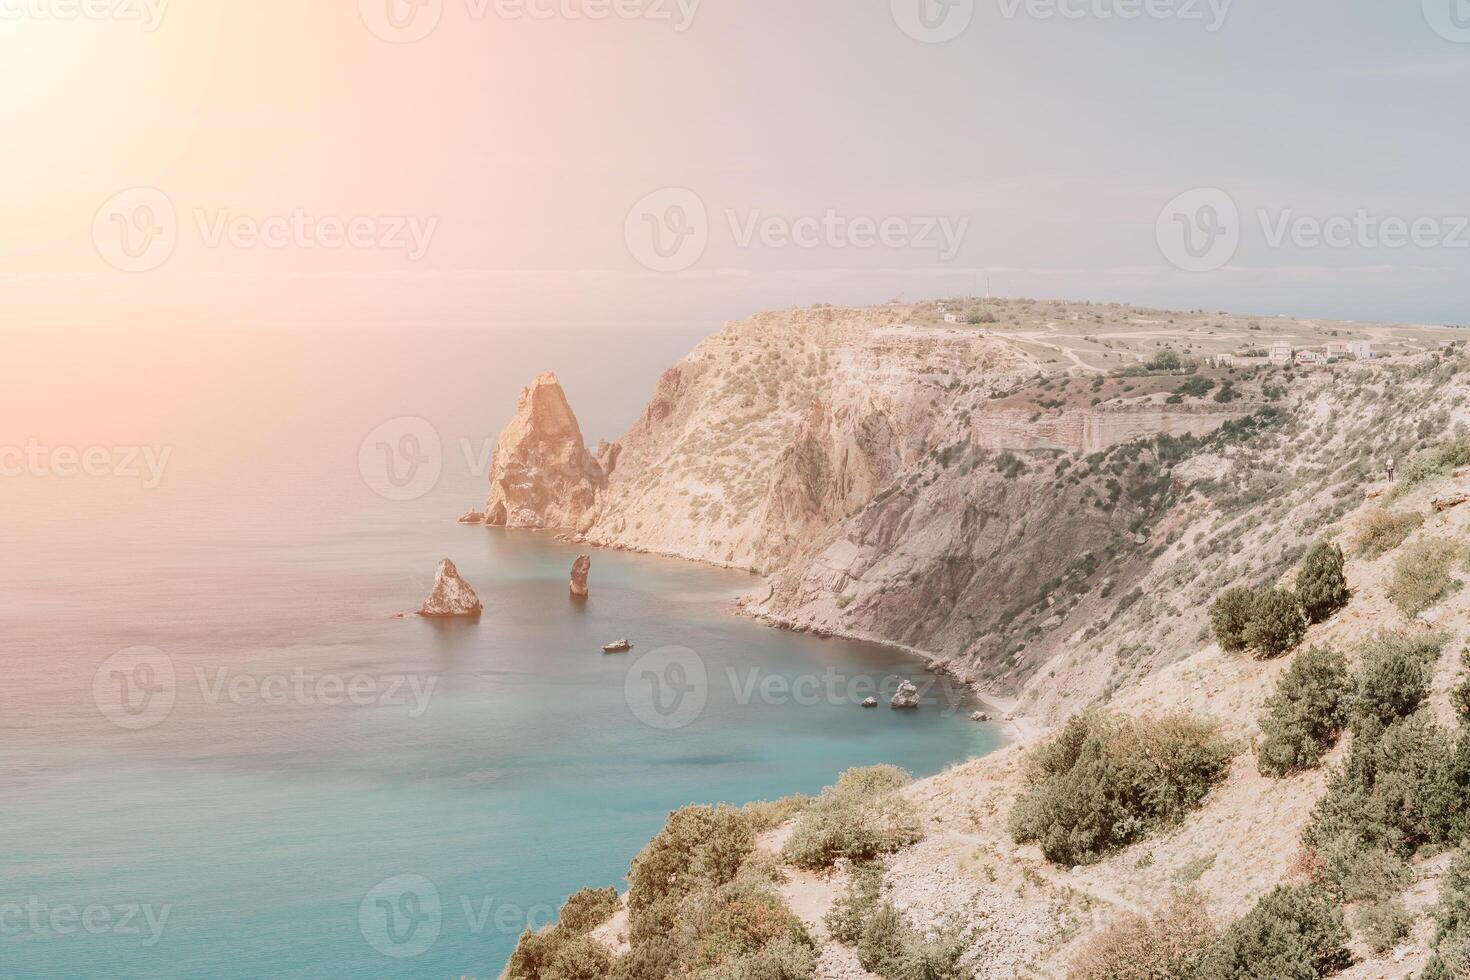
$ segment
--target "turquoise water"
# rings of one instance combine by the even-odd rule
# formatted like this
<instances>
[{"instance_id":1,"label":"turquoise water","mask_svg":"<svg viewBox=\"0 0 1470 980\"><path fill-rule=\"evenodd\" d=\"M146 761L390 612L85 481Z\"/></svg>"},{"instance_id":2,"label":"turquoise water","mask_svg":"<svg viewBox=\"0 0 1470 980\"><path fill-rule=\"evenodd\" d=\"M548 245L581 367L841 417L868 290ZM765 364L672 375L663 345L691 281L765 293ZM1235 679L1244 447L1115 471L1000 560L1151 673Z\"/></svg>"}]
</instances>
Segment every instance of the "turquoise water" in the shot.
<instances>
[{"instance_id":1,"label":"turquoise water","mask_svg":"<svg viewBox=\"0 0 1470 980\"><path fill-rule=\"evenodd\" d=\"M481 475L449 468L431 494L407 503L385 501L367 490L356 465L358 439L394 410L371 384L318 422L262 425L256 437L237 440L225 469L196 462L220 457L176 430L159 433L177 452L168 480L154 491L105 481L1 483L11 514L0 529L0 635L7 667L0 709L0 825L8 832L0 885L0 977L495 977L524 926L544 923L567 894L584 885L622 885L628 862L675 807L694 801L743 801L817 790L846 767L890 761L924 775L998 744L995 730L968 722L969 706L942 692L920 713L861 710L861 698L904 677L928 681L912 660L878 646L778 632L731 614L731 599L756 583L749 575L654 557L594 551L590 601L569 601L565 581L578 549L548 536L456 526L451 519L482 494ZM441 557L452 557L488 607L479 623L435 623L396 614L417 608ZM452 437L459 409L423 394L418 404ZM630 655L604 656L600 644L626 635L638 645ZM513 389L474 396L487 406L513 402ZM121 677L137 715L119 714ZM505 411L485 406L486 429L498 428ZM137 646L155 651L128 662L112 658Z\"/></svg>"}]
</instances>

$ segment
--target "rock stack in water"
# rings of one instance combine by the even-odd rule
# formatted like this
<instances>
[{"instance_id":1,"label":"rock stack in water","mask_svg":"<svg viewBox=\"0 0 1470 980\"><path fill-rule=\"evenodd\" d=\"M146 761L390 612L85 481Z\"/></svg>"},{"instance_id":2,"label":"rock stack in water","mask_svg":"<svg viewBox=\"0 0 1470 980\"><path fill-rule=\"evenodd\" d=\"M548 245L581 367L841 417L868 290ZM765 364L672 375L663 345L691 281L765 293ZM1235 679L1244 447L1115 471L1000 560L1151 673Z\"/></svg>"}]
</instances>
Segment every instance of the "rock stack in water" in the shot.
<instances>
[{"instance_id":1,"label":"rock stack in water","mask_svg":"<svg viewBox=\"0 0 1470 980\"><path fill-rule=\"evenodd\" d=\"M578 422L554 373L543 374L521 392L516 413L499 436L490 475L491 491L484 510L484 523L492 526L514 528L584 529L590 524L599 492L606 486L606 476L598 460L586 449Z\"/></svg>"},{"instance_id":2,"label":"rock stack in water","mask_svg":"<svg viewBox=\"0 0 1470 980\"><path fill-rule=\"evenodd\" d=\"M482 604L469 584L460 576L454 563L446 558L441 561L438 567L432 592L419 611L420 616L435 618L468 617L478 617L483 609Z\"/></svg>"},{"instance_id":3,"label":"rock stack in water","mask_svg":"<svg viewBox=\"0 0 1470 980\"><path fill-rule=\"evenodd\" d=\"M581 554L575 562L571 570L570 587L570 595L574 598L586 598L588 594L588 577L591 565L590 556Z\"/></svg>"},{"instance_id":4,"label":"rock stack in water","mask_svg":"<svg viewBox=\"0 0 1470 980\"><path fill-rule=\"evenodd\" d=\"M920 705L919 689L911 682L905 680L900 683L898 690L890 702L892 709L917 709Z\"/></svg>"}]
</instances>

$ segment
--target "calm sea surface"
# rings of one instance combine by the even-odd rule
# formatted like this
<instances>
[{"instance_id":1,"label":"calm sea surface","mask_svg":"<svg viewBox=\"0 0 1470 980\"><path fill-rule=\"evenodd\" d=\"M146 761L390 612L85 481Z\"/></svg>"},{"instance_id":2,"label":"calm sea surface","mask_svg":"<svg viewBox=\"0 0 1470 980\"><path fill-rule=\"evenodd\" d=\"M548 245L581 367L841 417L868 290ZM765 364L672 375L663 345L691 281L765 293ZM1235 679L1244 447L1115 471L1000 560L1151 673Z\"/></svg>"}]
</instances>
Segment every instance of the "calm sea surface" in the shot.
<instances>
[{"instance_id":1,"label":"calm sea surface","mask_svg":"<svg viewBox=\"0 0 1470 980\"><path fill-rule=\"evenodd\" d=\"M629 861L675 807L691 802L744 801L818 790L846 767L890 761L924 775L999 744L995 730L968 722L969 705L934 705L916 713L862 710L855 702L901 677L928 680L911 660L878 646L779 633L731 614L731 599L757 584L749 575L647 556L595 551L589 602L569 602L565 582L578 549L549 537L456 526L452 519L485 494L478 459L513 408L517 387L545 368L559 368L590 439L618 434L632 419L661 372L695 337L651 330L638 343L596 332L526 338L492 332L421 339L273 333L102 337L82 346L49 336L12 337L0 379L0 446L100 447L114 454L111 475L64 477L35 468L0 480L0 825L8 832L0 872L0 977L495 977L525 925L544 923L567 894L584 885L621 885ZM363 438L387 420L409 415L429 421L439 441L436 481L409 500L389 500L371 490L359 461ZM479 623L434 623L396 615L418 607L440 558L452 557L488 607ZM170 450L158 484L120 471L129 446ZM637 647L630 655L603 656L600 644L626 635Z\"/></svg>"}]
</instances>

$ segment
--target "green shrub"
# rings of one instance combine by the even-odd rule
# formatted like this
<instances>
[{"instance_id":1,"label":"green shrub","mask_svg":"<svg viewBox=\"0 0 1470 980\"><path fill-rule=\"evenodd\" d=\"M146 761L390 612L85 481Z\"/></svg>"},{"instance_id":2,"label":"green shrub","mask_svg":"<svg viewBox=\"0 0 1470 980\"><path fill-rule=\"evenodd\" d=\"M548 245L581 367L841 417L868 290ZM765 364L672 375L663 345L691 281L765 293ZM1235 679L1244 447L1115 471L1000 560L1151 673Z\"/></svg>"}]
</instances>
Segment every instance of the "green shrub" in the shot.
<instances>
[{"instance_id":1,"label":"green shrub","mask_svg":"<svg viewBox=\"0 0 1470 980\"><path fill-rule=\"evenodd\" d=\"M1204 980L1312 980L1330 975L1352 962L1347 946L1350 937L1343 923L1342 913L1330 896L1310 886L1280 886L1260 900L1252 910L1230 926L1206 959L1199 976Z\"/></svg>"},{"instance_id":2,"label":"green shrub","mask_svg":"<svg viewBox=\"0 0 1470 980\"><path fill-rule=\"evenodd\" d=\"M711 892L686 907L679 926L693 935L694 961L698 967L707 968L735 964L755 957L772 947L789 950L791 944L811 948L813 944L802 925L774 892L749 882L736 882Z\"/></svg>"},{"instance_id":3,"label":"green shrub","mask_svg":"<svg viewBox=\"0 0 1470 980\"><path fill-rule=\"evenodd\" d=\"M1467 775L1466 748L1422 712L1385 727L1371 719L1355 737L1346 765L1331 778L1326 795L1317 804L1303 839L1323 860L1322 878L1348 900L1370 897L1378 876L1389 879L1382 885L1401 884L1406 871L1399 864L1427 845L1443 846L1457 842L1466 828L1465 812Z\"/></svg>"},{"instance_id":4,"label":"green shrub","mask_svg":"<svg viewBox=\"0 0 1470 980\"><path fill-rule=\"evenodd\" d=\"M1460 682L1450 692L1451 703L1462 723L1470 723L1470 674L1462 675ZM1461 658L1462 666L1470 672L1470 645L1462 649Z\"/></svg>"},{"instance_id":5,"label":"green shrub","mask_svg":"<svg viewBox=\"0 0 1470 980\"><path fill-rule=\"evenodd\" d=\"M760 834L779 828L800 814L811 802L811 798L800 794L771 801L751 802L742 808L748 819L754 832Z\"/></svg>"},{"instance_id":6,"label":"green shrub","mask_svg":"<svg viewBox=\"0 0 1470 980\"><path fill-rule=\"evenodd\" d=\"M1354 555L1368 561L1372 561L1396 549L1425 522L1423 515L1416 512L1398 514L1385 509L1380 509L1369 514L1363 521L1352 547Z\"/></svg>"},{"instance_id":7,"label":"green shrub","mask_svg":"<svg viewBox=\"0 0 1470 980\"><path fill-rule=\"evenodd\" d=\"M1439 899L1432 912L1437 927L1436 942L1455 933L1470 930L1470 849L1462 845L1457 851L1440 883Z\"/></svg>"},{"instance_id":8,"label":"green shrub","mask_svg":"<svg viewBox=\"0 0 1470 980\"><path fill-rule=\"evenodd\" d=\"M969 980L974 974L961 968L961 962L967 945L961 933L956 928L946 928L933 935L922 934L911 928L891 903L884 902L870 916L855 947L859 961L865 969L887 980Z\"/></svg>"},{"instance_id":9,"label":"green shrub","mask_svg":"<svg viewBox=\"0 0 1470 980\"><path fill-rule=\"evenodd\" d=\"M1296 595L1310 624L1323 622L1349 602L1350 594L1344 572L1345 560L1342 550L1334 544L1320 540L1306 554L1296 578Z\"/></svg>"},{"instance_id":10,"label":"green shrub","mask_svg":"<svg viewBox=\"0 0 1470 980\"><path fill-rule=\"evenodd\" d=\"M608 976L612 960L611 954L605 946L589 937L558 928L553 928L540 933L534 933L529 930L523 933L505 971L505 980L600 980Z\"/></svg>"},{"instance_id":11,"label":"green shrub","mask_svg":"<svg viewBox=\"0 0 1470 980\"><path fill-rule=\"evenodd\" d=\"M1170 348L1166 348L1156 353L1145 362L1144 367L1149 371L1167 372L1180 370L1185 365L1179 354Z\"/></svg>"},{"instance_id":12,"label":"green shrub","mask_svg":"<svg viewBox=\"0 0 1470 980\"><path fill-rule=\"evenodd\" d=\"M1400 492L1405 491L1429 480L1447 475L1457 467L1470 464L1470 438L1461 431L1454 438L1440 443L1413 456L1404 467L1399 478Z\"/></svg>"},{"instance_id":13,"label":"green shrub","mask_svg":"<svg viewBox=\"0 0 1470 980\"><path fill-rule=\"evenodd\" d=\"M1228 652L1239 652L1246 649L1245 632L1250 622L1256 596L1255 589L1238 587L1227 590L1216 599L1211 611L1211 624L1213 632L1222 649Z\"/></svg>"},{"instance_id":14,"label":"green shrub","mask_svg":"<svg viewBox=\"0 0 1470 980\"><path fill-rule=\"evenodd\" d=\"M630 869L627 904L630 911L630 930L633 943L670 931L682 900L695 891L717 887L732 881L754 846L755 834L746 814L732 807L688 806L672 813L663 830L635 858Z\"/></svg>"},{"instance_id":15,"label":"green shrub","mask_svg":"<svg viewBox=\"0 0 1470 980\"><path fill-rule=\"evenodd\" d=\"M787 937L777 940L758 950L735 959L728 960L698 973L697 980L809 980L814 975L817 963L817 953L811 944Z\"/></svg>"},{"instance_id":16,"label":"green shrub","mask_svg":"<svg viewBox=\"0 0 1470 980\"><path fill-rule=\"evenodd\" d=\"M1009 830L1018 843L1038 842L1048 861L1069 865L1093 863L1155 830L1179 822L1227 772L1232 750L1215 725L1182 716L1136 720L1090 712L1073 717L1060 733L1034 750L1027 764L1027 788L1011 812Z\"/></svg>"},{"instance_id":17,"label":"green shrub","mask_svg":"<svg viewBox=\"0 0 1470 980\"><path fill-rule=\"evenodd\" d=\"M1411 617L1432 607L1449 593L1452 582L1451 573L1459 554L1459 549L1454 543L1441 540L1426 540L1407 547L1396 562L1394 577L1388 588L1388 597L1406 615Z\"/></svg>"},{"instance_id":18,"label":"green shrub","mask_svg":"<svg viewBox=\"0 0 1470 980\"><path fill-rule=\"evenodd\" d=\"M805 869L826 869L841 857L863 862L896 851L922 839L922 831L916 808L896 792L912 780L908 774L892 766L848 770L804 810L782 852L782 860Z\"/></svg>"},{"instance_id":19,"label":"green shrub","mask_svg":"<svg viewBox=\"0 0 1470 980\"><path fill-rule=\"evenodd\" d=\"M1391 899L1386 899L1368 905L1361 909L1356 918L1356 926L1371 949L1380 954L1392 949L1409 935L1412 919L1400 903Z\"/></svg>"},{"instance_id":20,"label":"green shrub","mask_svg":"<svg viewBox=\"0 0 1470 980\"><path fill-rule=\"evenodd\" d=\"M1280 777L1318 765L1324 755L1335 743L1347 720L1349 697L1352 687L1344 656L1334 651L1315 647L1299 655L1282 678L1274 694L1266 701L1260 722L1263 738L1258 754L1259 769L1263 775Z\"/></svg>"},{"instance_id":21,"label":"green shrub","mask_svg":"<svg viewBox=\"0 0 1470 980\"><path fill-rule=\"evenodd\" d=\"M1307 623L1300 604L1293 593L1280 589L1265 589L1257 593L1251 609L1250 619L1243 634L1244 641L1259 657L1270 658L1282 655L1298 646L1305 637Z\"/></svg>"},{"instance_id":22,"label":"green shrub","mask_svg":"<svg viewBox=\"0 0 1470 980\"><path fill-rule=\"evenodd\" d=\"M854 863L850 868L848 882L843 894L834 902L824 921L831 936L841 943L853 946L862 936L869 920L878 908L883 874L882 866L875 862Z\"/></svg>"},{"instance_id":23,"label":"green shrub","mask_svg":"<svg viewBox=\"0 0 1470 980\"><path fill-rule=\"evenodd\" d=\"M1440 655L1445 639L1434 634L1403 631L1380 633L1364 645L1361 655L1361 665L1356 679L1352 710L1355 731L1361 736L1365 725L1371 722L1382 728L1413 714L1423 702L1429 691L1433 665Z\"/></svg>"},{"instance_id":24,"label":"green shrub","mask_svg":"<svg viewBox=\"0 0 1470 980\"><path fill-rule=\"evenodd\" d=\"M574 933L586 933L610 919L619 907L619 896L615 888L595 889L587 888L574 893L562 907L559 917L558 927Z\"/></svg>"},{"instance_id":25,"label":"green shrub","mask_svg":"<svg viewBox=\"0 0 1470 980\"><path fill-rule=\"evenodd\" d=\"M1190 980L1195 977L1218 936L1203 901L1192 892L1174 896L1171 903L1151 918L1127 913L1087 942L1071 965L1068 980Z\"/></svg>"}]
</instances>

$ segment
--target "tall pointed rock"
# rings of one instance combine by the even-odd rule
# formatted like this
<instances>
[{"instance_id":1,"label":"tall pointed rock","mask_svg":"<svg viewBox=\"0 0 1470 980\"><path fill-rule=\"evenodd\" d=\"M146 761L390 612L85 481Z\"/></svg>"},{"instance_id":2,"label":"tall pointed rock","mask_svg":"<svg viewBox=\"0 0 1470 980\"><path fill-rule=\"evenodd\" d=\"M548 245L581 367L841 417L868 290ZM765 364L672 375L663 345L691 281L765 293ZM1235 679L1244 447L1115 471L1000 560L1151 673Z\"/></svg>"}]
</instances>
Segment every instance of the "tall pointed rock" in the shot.
<instances>
[{"instance_id":1,"label":"tall pointed rock","mask_svg":"<svg viewBox=\"0 0 1470 980\"><path fill-rule=\"evenodd\" d=\"M599 492L606 484L602 468L585 446L579 424L554 373L545 373L521 391L516 414L499 436L490 478L491 487L485 510L485 524L515 528L566 528L582 530L590 523Z\"/></svg>"}]
</instances>

